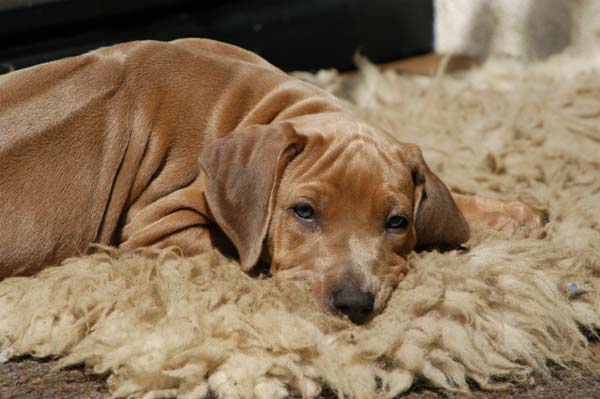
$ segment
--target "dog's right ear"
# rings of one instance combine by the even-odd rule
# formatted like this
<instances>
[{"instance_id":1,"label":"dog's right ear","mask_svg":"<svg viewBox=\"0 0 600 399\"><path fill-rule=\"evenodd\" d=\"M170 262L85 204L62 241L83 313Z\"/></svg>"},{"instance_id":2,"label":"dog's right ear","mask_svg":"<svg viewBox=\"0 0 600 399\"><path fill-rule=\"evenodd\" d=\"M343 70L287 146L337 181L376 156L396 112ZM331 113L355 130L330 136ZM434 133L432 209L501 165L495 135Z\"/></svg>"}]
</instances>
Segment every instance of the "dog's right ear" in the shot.
<instances>
[{"instance_id":1,"label":"dog's right ear","mask_svg":"<svg viewBox=\"0 0 600 399\"><path fill-rule=\"evenodd\" d=\"M210 211L215 221L235 246L240 258L241 268L248 272L258 261L267 232L279 182L286 166L306 145L306 137L298 134L291 124L283 122L267 125L254 125L239 129L224 137L215 141L202 151L200 158L200 165L207 177L207 185L205 194Z\"/></svg>"}]
</instances>

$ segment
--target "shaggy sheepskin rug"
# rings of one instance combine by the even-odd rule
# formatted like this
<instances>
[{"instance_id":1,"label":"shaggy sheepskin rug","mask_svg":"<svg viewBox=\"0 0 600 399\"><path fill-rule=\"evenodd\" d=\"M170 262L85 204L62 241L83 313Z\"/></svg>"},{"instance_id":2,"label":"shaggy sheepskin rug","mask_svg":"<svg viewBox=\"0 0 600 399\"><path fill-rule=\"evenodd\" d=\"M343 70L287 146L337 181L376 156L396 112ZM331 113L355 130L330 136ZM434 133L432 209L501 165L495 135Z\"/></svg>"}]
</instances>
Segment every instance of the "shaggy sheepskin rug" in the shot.
<instances>
[{"instance_id":1,"label":"shaggy sheepskin rug","mask_svg":"<svg viewBox=\"0 0 600 399\"><path fill-rule=\"evenodd\" d=\"M83 363L96 373L109 373L108 383L114 397L251 398L317 397L325 386L342 398L394 398L419 381L453 392L467 392L470 388L495 389L523 379L532 373L548 373L548 365L594 369L597 363L585 337L600 327L600 70L592 60L577 60L564 55L529 67L497 60L464 74L417 77L382 71L362 60L359 75L345 78L330 70L303 77L343 98L360 116L397 134L400 140L419 143L429 164L453 190L502 199L517 199L549 211L550 221L541 231L478 231L465 254L428 252L410 255L410 272L393 295L385 311L363 327L322 313L303 284L246 276L236 265L213 252L185 260L174 251L162 251L150 259L135 255L117 258L108 251L91 256L71 259L32 278L11 278L0 282L0 357L3 362L19 355L61 356L60 366Z\"/></svg>"}]
</instances>

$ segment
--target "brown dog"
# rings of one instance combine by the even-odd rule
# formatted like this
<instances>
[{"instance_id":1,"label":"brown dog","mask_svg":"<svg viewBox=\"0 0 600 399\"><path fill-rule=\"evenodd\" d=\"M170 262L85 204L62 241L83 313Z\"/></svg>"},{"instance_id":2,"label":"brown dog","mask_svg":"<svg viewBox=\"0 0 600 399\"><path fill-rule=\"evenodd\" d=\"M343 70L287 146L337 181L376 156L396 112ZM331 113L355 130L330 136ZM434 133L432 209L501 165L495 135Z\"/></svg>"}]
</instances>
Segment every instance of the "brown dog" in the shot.
<instances>
[{"instance_id":1,"label":"brown dog","mask_svg":"<svg viewBox=\"0 0 600 399\"><path fill-rule=\"evenodd\" d=\"M315 291L329 309L347 314L354 322L361 322L383 308L390 294L406 272L405 255L417 245L456 245L469 239L469 227L447 188L427 167L417 146L399 143L385 133L354 118L332 96L286 75L259 57L239 48L210 40L188 39L169 43L151 42L127 43L0 76L0 277L33 273L45 266L84 252L92 242L116 246L121 252L147 246L178 246L189 256L215 247L225 252L227 241L233 244L244 271L250 271L262 257L275 274L314 281ZM500 203L458 196L458 201L469 221L484 220L487 211ZM517 203L524 214L499 213L502 218L529 223L540 223L539 214Z\"/></svg>"}]
</instances>

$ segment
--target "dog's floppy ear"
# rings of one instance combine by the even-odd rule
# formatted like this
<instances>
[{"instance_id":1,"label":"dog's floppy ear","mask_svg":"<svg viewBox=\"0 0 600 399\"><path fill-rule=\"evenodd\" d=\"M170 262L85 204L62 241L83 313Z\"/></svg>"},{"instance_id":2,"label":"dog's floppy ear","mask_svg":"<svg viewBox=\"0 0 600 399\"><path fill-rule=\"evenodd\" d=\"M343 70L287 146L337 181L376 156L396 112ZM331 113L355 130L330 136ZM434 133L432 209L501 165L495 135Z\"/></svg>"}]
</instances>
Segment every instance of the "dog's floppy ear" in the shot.
<instances>
[{"instance_id":1,"label":"dog's floppy ear","mask_svg":"<svg viewBox=\"0 0 600 399\"><path fill-rule=\"evenodd\" d=\"M200 165L207 178L207 186L205 194L210 210L215 221L235 246L239 255L241 266L244 271L249 271L258 261L267 232L276 193L281 176L288 162L303 149L306 142L306 137L299 135L290 123L277 123L269 125L254 125L236 130L230 134L211 143L200 155Z\"/></svg>"},{"instance_id":2,"label":"dog's floppy ear","mask_svg":"<svg viewBox=\"0 0 600 399\"><path fill-rule=\"evenodd\" d=\"M414 144L402 143L400 147L401 156L411 172L414 185L414 194L413 217L416 233L417 247L443 245L456 245L466 242L469 238L470 233L468 225L446 186L429 168L423 158L420 148Z\"/></svg>"}]
</instances>

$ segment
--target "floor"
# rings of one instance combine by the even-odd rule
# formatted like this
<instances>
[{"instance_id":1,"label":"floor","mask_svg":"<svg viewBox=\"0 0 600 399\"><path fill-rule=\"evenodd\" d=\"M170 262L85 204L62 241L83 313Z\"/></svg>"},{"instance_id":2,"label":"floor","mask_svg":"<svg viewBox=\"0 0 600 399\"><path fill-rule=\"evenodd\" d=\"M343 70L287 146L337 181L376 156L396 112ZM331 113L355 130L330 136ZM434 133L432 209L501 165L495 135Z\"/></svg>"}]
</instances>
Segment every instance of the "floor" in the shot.
<instances>
[{"instance_id":1,"label":"floor","mask_svg":"<svg viewBox=\"0 0 600 399\"><path fill-rule=\"evenodd\" d=\"M83 368L74 368L57 371L51 371L57 361L51 360L36 360L29 358L23 358L0 365L0 399L97 399L109 397L109 391L106 384L105 377L86 374ZM592 375L588 373L562 369L554 369L552 379L546 380L538 376L532 377L526 382L505 391L486 392L474 389L472 397L476 399L585 399L600 398L600 375ZM402 399L440 399L450 397L442 392L430 389L425 386L417 386L409 392L401 396ZM331 393L324 393L321 399L327 399L336 397Z\"/></svg>"}]
</instances>

